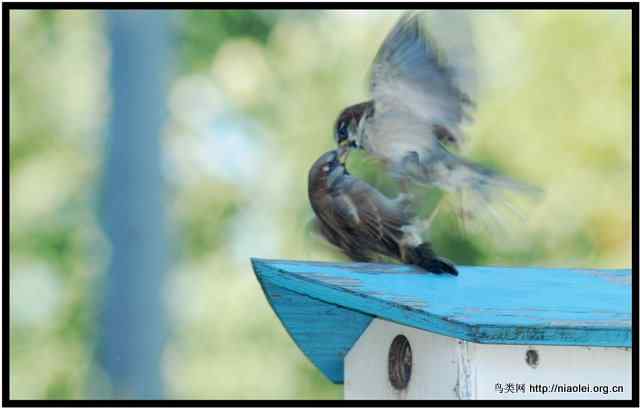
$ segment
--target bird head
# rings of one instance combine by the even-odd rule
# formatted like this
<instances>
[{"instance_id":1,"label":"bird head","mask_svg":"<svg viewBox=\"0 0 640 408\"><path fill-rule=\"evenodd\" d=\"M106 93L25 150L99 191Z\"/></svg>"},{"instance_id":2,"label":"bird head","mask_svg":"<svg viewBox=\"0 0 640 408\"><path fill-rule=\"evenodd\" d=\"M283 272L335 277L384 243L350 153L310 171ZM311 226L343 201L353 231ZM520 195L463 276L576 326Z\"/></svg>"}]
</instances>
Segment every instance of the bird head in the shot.
<instances>
[{"instance_id":1,"label":"bird head","mask_svg":"<svg viewBox=\"0 0 640 408\"><path fill-rule=\"evenodd\" d=\"M338 179L344 175L349 174L344 165L350 149L347 145L343 145L338 148L325 153L319 158L316 161L311 168L309 174L309 192L321 189L330 189Z\"/></svg>"},{"instance_id":2,"label":"bird head","mask_svg":"<svg viewBox=\"0 0 640 408\"><path fill-rule=\"evenodd\" d=\"M373 113L373 102L371 101L364 102L349 106L342 111L335 122L334 131L335 131L334 136L336 142L340 147L344 146L358 148L362 148L361 144L362 120L363 120Z\"/></svg>"}]
</instances>

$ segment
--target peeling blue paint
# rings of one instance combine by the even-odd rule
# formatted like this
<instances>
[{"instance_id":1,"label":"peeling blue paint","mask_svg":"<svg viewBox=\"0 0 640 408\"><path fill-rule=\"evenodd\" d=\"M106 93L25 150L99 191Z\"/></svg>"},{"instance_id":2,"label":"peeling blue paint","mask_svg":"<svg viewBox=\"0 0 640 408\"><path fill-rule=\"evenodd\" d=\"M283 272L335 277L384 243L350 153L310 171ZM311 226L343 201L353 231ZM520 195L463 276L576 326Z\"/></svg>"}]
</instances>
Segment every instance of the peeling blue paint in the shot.
<instances>
[{"instance_id":1,"label":"peeling blue paint","mask_svg":"<svg viewBox=\"0 0 640 408\"><path fill-rule=\"evenodd\" d=\"M259 280L270 304L290 336L302 351L321 372L334 383L343 383L343 364L344 358L352 346L368 326L374 316L348 309L303 295L272 284L267 281Z\"/></svg>"},{"instance_id":2,"label":"peeling blue paint","mask_svg":"<svg viewBox=\"0 0 640 408\"><path fill-rule=\"evenodd\" d=\"M334 382L342 380L342 358L369 323L372 316L448 336L479 343L622 347L631 347L631 269L610 270L488 267L458 267L460 276L426 274L413 266L365 263L329 263L252 259L254 269L273 308L300 348ZM328 317L327 312L332 308L340 312ZM286 292L286 301L276 297Z\"/></svg>"}]
</instances>

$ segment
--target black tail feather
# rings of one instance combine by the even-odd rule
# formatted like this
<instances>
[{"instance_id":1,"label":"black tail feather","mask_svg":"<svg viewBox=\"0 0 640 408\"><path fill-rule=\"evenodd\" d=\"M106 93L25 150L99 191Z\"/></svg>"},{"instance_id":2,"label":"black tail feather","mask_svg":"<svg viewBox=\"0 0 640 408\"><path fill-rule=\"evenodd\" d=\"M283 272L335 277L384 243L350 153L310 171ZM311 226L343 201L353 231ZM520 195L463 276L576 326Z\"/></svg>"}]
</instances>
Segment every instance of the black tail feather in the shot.
<instances>
[{"instance_id":1,"label":"black tail feather","mask_svg":"<svg viewBox=\"0 0 640 408\"><path fill-rule=\"evenodd\" d=\"M452 262L444 258L436 256L429 243L423 243L408 250L406 262L408 263L416 265L429 272L437 274L445 273L458 276L458 272Z\"/></svg>"}]
</instances>

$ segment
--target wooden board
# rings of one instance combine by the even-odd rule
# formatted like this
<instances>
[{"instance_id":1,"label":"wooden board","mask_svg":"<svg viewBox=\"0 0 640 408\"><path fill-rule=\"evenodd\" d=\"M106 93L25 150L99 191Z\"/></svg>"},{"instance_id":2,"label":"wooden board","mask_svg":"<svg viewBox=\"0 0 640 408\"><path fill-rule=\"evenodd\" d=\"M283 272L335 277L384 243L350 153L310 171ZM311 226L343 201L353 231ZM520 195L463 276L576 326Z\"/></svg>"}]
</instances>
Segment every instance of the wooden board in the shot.
<instances>
[{"instance_id":1,"label":"wooden board","mask_svg":"<svg viewBox=\"0 0 640 408\"><path fill-rule=\"evenodd\" d=\"M317 300L266 282L261 280L261 284L270 304L291 337L301 350L322 373L334 383L342 383L344 358L355 342L368 326L373 317L366 314L357 312L335 305Z\"/></svg>"},{"instance_id":2,"label":"wooden board","mask_svg":"<svg viewBox=\"0 0 640 408\"><path fill-rule=\"evenodd\" d=\"M350 324L352 320L364 325L372 316L424 330L477 343L620 347L631 347L631 273L630 269L612 270L486 267L459 267L459 277L429 274L411 266L367 263L331 263L252 259L253 267L275 311L298 345L314 362L315 344L330 345L334 337L346 335L345 339L356 340L359 334ZM272 295L279 287L289 292L288 306L284 307ZM338 317L330 320L319 311L328 305L340 306ZM332 354L336 358L350 348L343 339L339 349ZM334 372L342 362L333 361L331 378L335 381L343 380ZM306 336L295 336L314 326L313 342ZM304 315L293 315L285 310L306 309ZM326 349L321 354L328 356Z\"/></svg>"},{"instance_id":3,"label":"wooden board","mask_svg":"<svg viewBox=\"0 0 640 408\"><path fill-rule=\"evenodd\" d=\"M379 319L374 319L352 347L345 360L344 399L452 400L505 399L556 400L560 399L581 400L623 400L632 398L632 354L630 348L568 346L483 344L467 342ZM389 381L388 366L388 355L393 339L400 334L405 336L411 348L411 376L406 388L401 390L395 389ZM535 353L535 361L529 357L529 353ZM571 389L566 386L579 387Z\"/></svg>"}]
</instances>

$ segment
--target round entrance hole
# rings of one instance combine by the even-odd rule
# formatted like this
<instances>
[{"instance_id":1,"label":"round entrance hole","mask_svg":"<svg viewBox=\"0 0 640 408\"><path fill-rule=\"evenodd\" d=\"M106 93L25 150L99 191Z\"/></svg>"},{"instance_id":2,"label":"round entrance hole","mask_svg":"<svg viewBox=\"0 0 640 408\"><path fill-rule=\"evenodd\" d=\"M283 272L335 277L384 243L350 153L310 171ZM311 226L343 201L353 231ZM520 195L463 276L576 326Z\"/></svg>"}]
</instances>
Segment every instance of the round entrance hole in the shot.
<instances>
[{"instance_id":1,"label":"round entrance hole","mask_svg":"<svg viewBox=\"0 0 640 408\"><path fill-rule=\"evenodd\" d=\"M539 355L537 351L532 349L528 350L527 350L525 359L527 364L532 368L536 368L539 364Z\"/></svg>"},{"instance_id":2,"label":"round entrance hole","mask_svg":"<svg viewBox=\"0 0 640 408\"><path fill-rule=\"evenodd\" d=\"M388 371L389 379L393 387L397 390L404 390L408 385L411 377L412 367L412 352L410 344L407 338L403 335L399 335L394 338L389 350L388 361Z\"/></svg>"}]
</instances>

